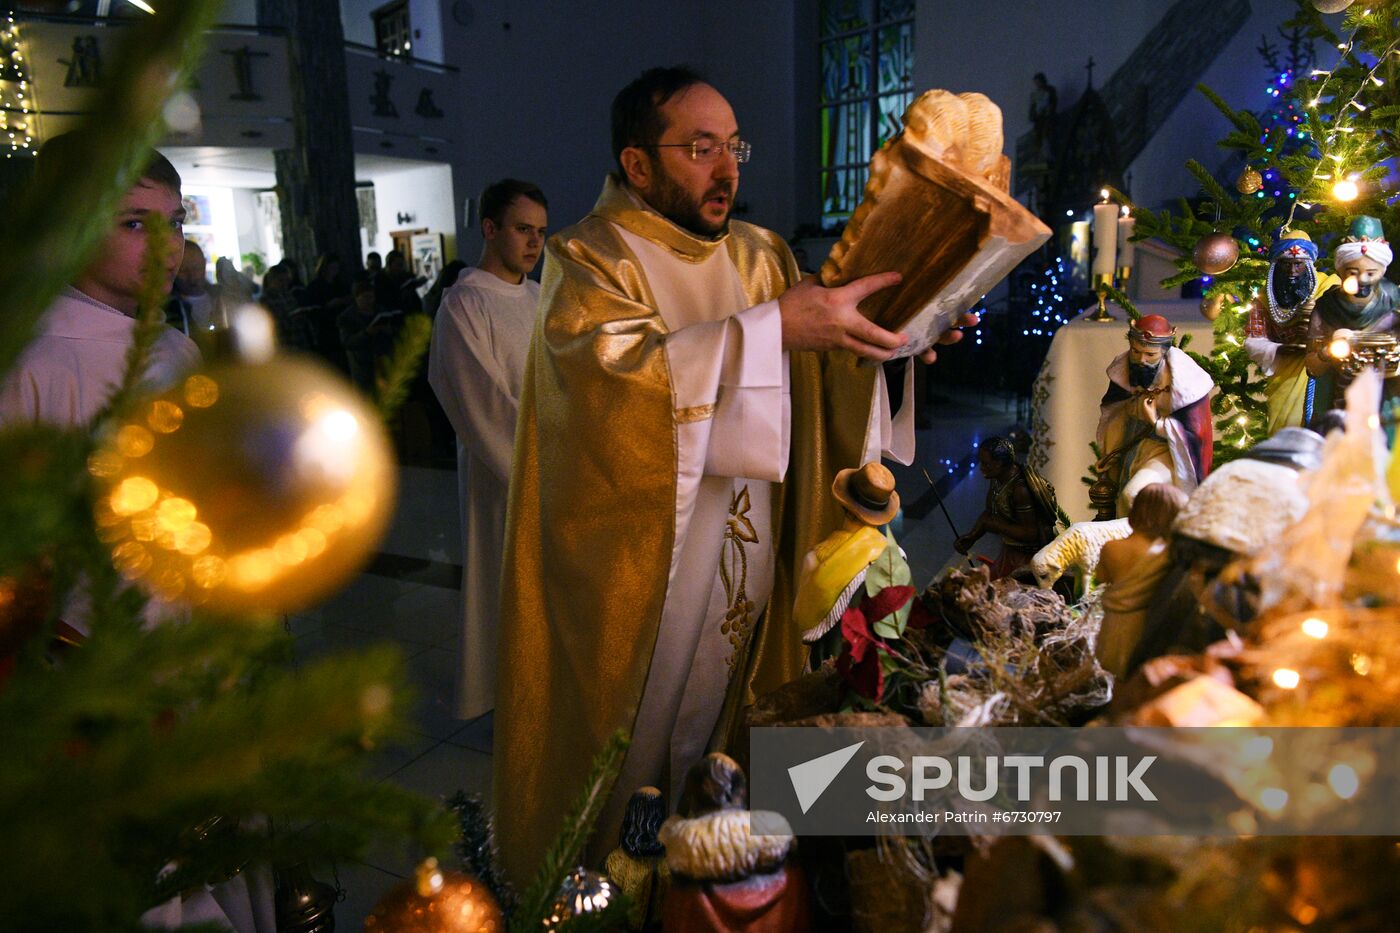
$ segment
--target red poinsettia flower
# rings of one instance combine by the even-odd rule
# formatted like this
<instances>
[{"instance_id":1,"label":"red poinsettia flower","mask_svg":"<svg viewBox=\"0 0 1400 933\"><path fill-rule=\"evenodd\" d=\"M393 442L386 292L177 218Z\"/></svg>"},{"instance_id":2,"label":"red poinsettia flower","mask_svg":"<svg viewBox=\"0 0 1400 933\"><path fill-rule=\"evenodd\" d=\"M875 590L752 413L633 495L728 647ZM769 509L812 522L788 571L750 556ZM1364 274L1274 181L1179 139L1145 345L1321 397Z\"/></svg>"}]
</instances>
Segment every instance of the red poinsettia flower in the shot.
<instances>
[{"instance_id":1,"label":"red poinsettia flower","mask_svg":"<svg viewBox=\"0 0 1400 933\"><path fill-rule=\"evenodd\" d=\"M843 638L854 661L859 662L863 660L870 648L876 644L878 640L871 631L869 621L859 606L851 605L844 612L841 619L841 629Z\"/></svg>"},{"instance_id":2,"label":"red poinsettia flower","mask_svg":"<svg viewBox=\"0 0 1400 933\"><path fill-rule=\"evenodd\" d=\"M883 688L883 680L878 647L880 643L871 631L869 621L859 606L851 604L842 615L841 626L845 646L836 663L837 670L850 687L858 694L873 701L878 700Z\"/></svg>"},{"instance_id":3,"label":"red poinsettia flower","mask_svg":"<svg viewBox=\"0 0 1400 933\"><path fill-rule=\"evenodd\" d=\"M872 630L871 624L896 612L914 598L915 590L910 586L892 586L884 588L873 596L867 596L860 604L849 607L842 615L841 625L846 647L837 661L837 669L844 679L858 695L877 702L883 694L884 678L880 655L886 651L884 643Z\"/></svg>"},{"instance_id":4,"label":"red poinsettia flower","mask_svg":"<svg viewBox=\"0 0 1400 933\"><path fill-rule=\"evenodd\" d=\"M915 589L911 586L886 586L873 596L867 596L862 603L862 611L872 623L888 616L903 608L915 596Z\"/></svg>"}]
</instances>

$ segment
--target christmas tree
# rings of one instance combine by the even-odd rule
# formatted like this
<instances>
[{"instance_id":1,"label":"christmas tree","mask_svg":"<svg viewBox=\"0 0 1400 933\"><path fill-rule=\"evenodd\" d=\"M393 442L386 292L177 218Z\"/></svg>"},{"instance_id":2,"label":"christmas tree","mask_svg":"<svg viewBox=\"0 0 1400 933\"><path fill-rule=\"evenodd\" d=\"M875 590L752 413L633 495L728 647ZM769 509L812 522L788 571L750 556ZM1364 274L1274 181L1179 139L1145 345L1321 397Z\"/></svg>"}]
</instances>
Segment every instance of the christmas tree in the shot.
<instances>
[{"instance_id":1,"label":"christmas tree","mask_svg":"<svg viewBox=\"0 0 1400 933\"><path fill-rule=\"evenodd\" d=\"M1390 0L1353 4L1297 1L1297 10L1282 28L1290 49L1286 58L1267 41L1260 50L1276 73L1268 92L1272 105L1261 114L1233 107L1207 88L1200 89L1230 121L1233 129L1217 145L1238 155L1245 163L1231 190L1197 160L1186 164L1204 195L1194 204L1183 199L1176 208L1155 212L1138 209L1137 239L1157 237L1183 250L1178 274L1162 282L1166 288L1199 279L1203 287L1202 312L1214 319L1215 344L1209 353L1193 354L1222 390L1213 404L1217 427L1215 452L1217 464L1228 461L1268 435L1270 424L1264 379L1244 349L1252 306L1264 310L1270 249L1280 232L1302 232L1318 245L1317 273L1331 272L1331 249L1358 215L1376 217L1392 232L1400 222L1395 183L1385 163L1395 150L1400 103L1394 82L1400 77L1395 58L1400 42L1400 3ZM1294 68L1310 62L1314 45L1337 50L1337 59L1330 68L1309 67L1306 74L1292 74Z\"/></svg>"},{"instance_id":2,"label":"christmas tree","mask_svg":"<svg viewBox=\"0 0 1400 933\"><path fill-rule=\"evenodd\" d=\"M181 621L145 625L150 591L165 592L177 578L132 585L161 549L238 583L242 554L214 555L219 546L215 509L168 495L143 476L112 489L112 468L157 457L171 438L190 438L200 417L237 432L258 415L236 401L239 374L246 384L255 367L236 362L202 370L184 382L186 409L141 396L134 377L162 324L164 235L153 233L128 378L95 426L10 425L0 432L0 467L7 477L0 504L0 674L0 883L0 929L136 930L142 912L191 890L229 878L252 861L278 868L359 854L376 838L405 838L422 852L445 851L454 836L452 820L437 804L363 775L365 755L402 732L407 717L400 656L383 648L295 667L288 663L290 639L270 609L245 610L211 597ZM54 171L38 175L7 203L0 280L10 300L0 333L0 372L12 369L46 306L89 260L163 129L160 116L166 96L185 84L220 2L170 4L138 25L99 100ZM324 512L270 553L275 561L312 560L311 550L334 553L355 517ZM195 448L173 462L186 477L217 473L216 452ZM89 635L78 640L61 620L79 593L90 603ZM324 427L345 433L346 416L333 413ZM372 415L360 423L368 435L382 434ZM12 23L2 34L19 63ZM15 83L15 65L6 65L6 94ZM244 564L255 570L263 565L255 552ZM155 491L143 506L143 483Z\"/></svg>"},{"instance_id":3,"label":"christmas tree","mask_svg":"<svg viewBox=\"0 0 1400 933\"><path fill-rule=\"evenodd\" d=\"M0 135L0 145L4 145L6 158L32 155L38 147L33 137L33 119L38 113L29 76L29 66L23 51L19 27L12 12L6 12L0 28Z\"/></svg>"}]
</instances>

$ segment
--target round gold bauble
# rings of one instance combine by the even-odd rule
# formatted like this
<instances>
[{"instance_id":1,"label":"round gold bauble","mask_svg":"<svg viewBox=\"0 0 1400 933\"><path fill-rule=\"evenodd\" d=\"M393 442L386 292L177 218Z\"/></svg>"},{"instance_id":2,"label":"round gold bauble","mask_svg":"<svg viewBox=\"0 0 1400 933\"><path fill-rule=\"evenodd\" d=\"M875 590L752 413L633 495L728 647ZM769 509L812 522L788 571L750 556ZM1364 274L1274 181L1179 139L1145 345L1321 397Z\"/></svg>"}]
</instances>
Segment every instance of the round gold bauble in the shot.
<instances>
[{"instance_id":1,"label":"round gold bauble","mask_svg":"<svg viewBox=\"0 0 1400 933\"><path fill-rule=\"evenodd\" d=\"M1252 167L1246 167L1236 181L1236 188L1241 194L1250 195L1259 191L1263 185L1263 178L1260 172Z\"/></svg>"},{"instance_id":2,"label":"round gold bauble","mask_svg":"<svg viewBox=\"0 0 1400 933\"><path fill-rule=\"evenodd\" d=\"M88 464L99 488L94 512L99 535L110 545L118 570L160 598L232 613L289 613L312 605L345 584L373 552L392 513L397 481L393 455L378 415L354 389L322 365L304 359L277 357L260 364L220 363L190 376L170 390L137 403L123 422L110 426Z\"/></svg>"},{"instance_id":3,"label":"round gold bauble","mask_svg":"<svg viewBox=\"0 0 1400 933\"><path fill-rule=\"evenodd\" d=\"M1347 9L1355 0L1312 0L1312 4L1316 10L1325 14L1329 14L1341 12Z\"/></svg>"},{"instance_id":4,"label":"round gold bauble","mask_svg":"<svg viewBox=\"0 0 1400 933\"><path fill-rule=\"evenodd\" d=\"M1232 236L1222 233L1212 233L1202 238L1193 249L1193 260L1198 269L1206 275L1215 275L1225 272L1233 266L1239 257L1239 247L1237 242Z\"/></svg>"},{"instance_id":5,"label":"round gold bauble","mask_svg":"<svg viewBox=\"0 0 1400 933\"><path fill-rule=\"evenodd\" d=\"M1200 304L1200 311L1204 319L1208 321L1214 321L1219 317L1222 311L1225 299L1223 295L1203 297Z\"/></svg>"},{"instance_id":6,"label":"round gold bauble","mask_svg":"<svg viewBox=\"0 0 1400 933\"><path fill-rule=\"evenodd\" d=\"M416 877L396 885L375 906L364 922L363 930L378 933L499 933L506 928L503 915L493 896L484 884L465 874L440 870L435 859L428 859L418 867Z\"/></svg>"},{"instance_id":7,"label":"round gold bauble","mask_svg":"<svg viewBox=\"0 0 1400 933\"><path fill-rule=\"evenodd\" d=\"M606 875L578 866L565 878L558 891L543 924L544 930L554 930L580 915L602 912L617 901L621 895L620 889Z\"/></svg>"}]
</instances>

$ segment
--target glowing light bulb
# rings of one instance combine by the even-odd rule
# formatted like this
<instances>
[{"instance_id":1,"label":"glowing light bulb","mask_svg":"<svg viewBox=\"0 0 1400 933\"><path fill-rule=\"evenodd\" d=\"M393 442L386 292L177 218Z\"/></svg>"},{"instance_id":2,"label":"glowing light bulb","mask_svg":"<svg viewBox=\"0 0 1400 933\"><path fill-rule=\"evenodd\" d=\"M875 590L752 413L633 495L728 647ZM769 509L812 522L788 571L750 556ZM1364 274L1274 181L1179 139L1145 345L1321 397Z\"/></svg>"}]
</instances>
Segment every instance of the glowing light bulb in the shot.
<instances>
[{"instance_id":1,"label":"glowing light bulb","mask_svg":"<svg viewBox=\"0 0 1400 933\"><path fill-rule=\"evenodd\" d=\"M1263 790L1260 795L1259 802L1263 808L1275 813L1282 810L1287 804L1289 797L1288 793L1283 789L1274 787Z\"/></svg>"},{"instance_id":2,"label":"glowing light bulb","mask_svg":"<svg viewBox=\"0 0 1400 933\"><path fill-rule=\"evenodd\" d=\"M1310 637L1317 639L1324 639L1328 633L1329 629L1328 623L1321 619L1315 617L1311 617L1303 621L1301 627L1303 632Z\"/></svg>"},{"instance_id":3,"label":"glowing light bulb","mask_svg":"<svg viewBox=\"0 0 1400 933\"><path fill-rule=\"evenodd\" d=\"M1356 275L1349 275L1342 283L1343 290L1348 294L1353 295L1357 294L1359 287L1359 281Z\"/></svg>"},{"instance_id":4,"label":"glowing light bulb","mask_svg":"<svg viewBox=\"0 0 1400 933\"><path fill-rule=\"evenodd\" d=\"M1351 350L1349 342L1344 338L1340 338L1332 340L1328 347L1328 353L1334 358L1339 360L1346 359L1350 354Z\"/></svg>"},{"instance_id":5,"label":"glowing light bulb","mask_svg":"<svg viewBox=\"0 0 1400 933\"><path fill-rule=\"evenodd\" d=\"M1299 684L1301 679L1299 673L1294 670L1286 668L1281 668L1274 671L1272 678L1274 683L1281 688L1286 689L1295 689Z\"/></svg>"},{"instance_id":6,"label":"glowing light bulb","mask_svg":"<svg viewBox=\"0 0 1400 933\"><path fill-rule=\"evenodd\" d=\"M1357 198L1359 194L1359 189L1356 183L1350 179L1341 179L1336 182L1332 189L1332 193L1333 197L1340 201L1348 202Z\"/></svg>"},{"instance_id":7,"label":"glowing light bulb","mask_svg":"<svg viewBox=\"0 0 1400 933\"><path fill-rule=\"evenodd\" d=\"M1346 800L1352 798L1358 791L1360 781L1355 769L1345 764L1337 764L1329 771L1328 778L1329 785L1339 798Z\"/></svg>"}]
</instances>

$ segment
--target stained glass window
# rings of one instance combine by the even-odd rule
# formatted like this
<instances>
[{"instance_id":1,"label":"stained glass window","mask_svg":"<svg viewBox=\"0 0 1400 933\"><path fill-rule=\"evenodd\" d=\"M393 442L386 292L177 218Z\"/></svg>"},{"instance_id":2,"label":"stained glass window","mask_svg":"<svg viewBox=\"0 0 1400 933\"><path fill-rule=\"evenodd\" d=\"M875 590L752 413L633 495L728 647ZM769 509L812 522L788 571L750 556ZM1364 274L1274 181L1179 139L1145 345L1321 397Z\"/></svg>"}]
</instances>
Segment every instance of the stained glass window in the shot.
<instances>
[{"instance_id":1,"label":"stained glass window","mask_svg":"<svg viewBox=\"0 0 1400 933\"><path fill-rule=\"evenodd\" d=\"M900 130L902 114L912 100L914 0L820 0L820 96L822 227L831 229L845 222L862 198L870 158L875 150Z\"/></svg>"}]
</instances>

